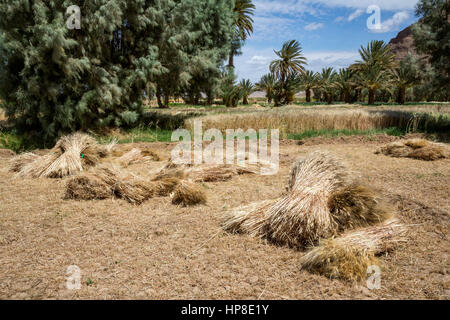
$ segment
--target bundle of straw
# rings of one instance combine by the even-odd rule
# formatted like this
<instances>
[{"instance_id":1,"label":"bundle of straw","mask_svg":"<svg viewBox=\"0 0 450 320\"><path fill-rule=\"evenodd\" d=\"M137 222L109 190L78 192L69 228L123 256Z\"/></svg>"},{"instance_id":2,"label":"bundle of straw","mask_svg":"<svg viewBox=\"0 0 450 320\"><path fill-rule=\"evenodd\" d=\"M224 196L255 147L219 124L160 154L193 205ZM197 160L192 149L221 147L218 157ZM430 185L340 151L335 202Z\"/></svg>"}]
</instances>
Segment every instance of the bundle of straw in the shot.
<instances>
[{"instance_id":1,"label":"bundle of straw","mask_svg":"<svg viewBox=\"0 0 450 320\"><path fill-rule=\"evenodd\" d=\"M16 172L16 173L21 171L23 167L40 157L39 156L33 153L24 153L16 156L9 161L9 171L12 172Z\"/></svg>"},{"instance_id":2,"label":"bundle of straw","mask_svg":"<svg viewBox=\"0 0 450 320\"><path fill-rule=\"evenodd\" d=\"M172 203L176 205L188 206L192 206L200 204L206 204L206 196L203 190L194 184L190 182L186 181L182 181L175 189L172 195L171 194L172 199Z\"/></svg>"},{"instance_id":3,"label":"bundle of straw","mask_svg":"<svg viewBox=\"0 0 450 320\"><path fill-rule=\"evenodd\" d=\"M155 182L150 182L110 165L103 165L92 170L85 172L70 179L66 185L65 199L84 200L101 200L116 197L127 201L133 204L139 205L147 200L156 196L166 196L173 192L180 181L176 179L168 179Z\"/></svg>"},{"instance_id":4,"label":"bundle of straw","mask_svg":"<svg viewBox=\"0 0 450 320\"><path fill-rule=\"evenodd\" d=\"M249 174L257 174L257 166L246 167L237 165L224 164L220 165L214 165L204 164L195 166L189 165L178 165L170 161L165 166L156 172L154 180L158 180L173 177L181 179L188 178L195 182L220 182L227 181L238 175Z\"/></svg>"},{"instance_id":5,"label":"bundle of straw","mask_svg":"<svg viewBox=\"0 0 450 320\"><path fill-rule=\"evenodd\" d=\"M40 178L38 177L60 178L78 173L97 164L100 158L106 157L114 146L113 143L107 146L98 145L96 141L88 135L80 133L76 133L71 135L63 137L59 140L53 149L46 155L34 157L30 155L18 156L12 160L11 170L16 170L19 176L23 177ZM26 159L26 164L22 162ZM28 162L29 158L33 160Z\"/></svg>"},{"instance_id":6,"label":"bundle of straw","mask_svg":"<svg viewBox=\"0 0 450 320\"><path fill-rule=\"evenodd\" d=\"M297 161L292 168L287 188L287 194L276 200L270 201L244 208L240 208L228 214L225 219L224 228L232 232L243 232L269 239L277 244L295 247L305 247L317 243L319 239L330 237L343 231L357 227L373 225L382 221L388 217L386 210L372 192L354 182L350 171L344 166L342 161L327 153L315 152L304 159Z\"/></svg>"},{"instance_id":7,"label":"bundle of straw","mask_svg":"<svg viewBox=\"0 0 450 320\"><path fill-rule=\"evenodd\" d=\"M143 160L144 158L140 149L135 148L130 151L124 154L120 157L117 160L118 163L125 167Z\"/></svg>"},{"instance_id":8,"label":"bundle of straw","mask_svg":"<svg viewBox=\"0 0 450 320\"><path fill-rule=\"evenodd\" d=\"M383 147L376 151L376 154L382 154L393 157L402 158L410 158L420 160L429 161L433 161L450 157L450 152L448 146L443 144L435 143L422 139L409 139L411 140L400 141L389 144Z\"/></svg>"},{"instance_id":9,"label":"bundle of straw","mask_svg":"<svg viewBox=\"0 0 450 320\"><path fill-rule=\"evenodd\" d=\"M326 276L330 278L338 278L351 281L360 281L365 278L369 266L374 265L380 265L376 255L392 250L399 242L404 240L406 229L397 219L392 218L379 225L365 228L346 233L339 237L321 241L319 246L314 248L302 257L300 261L303 269Z\"/></svg>"}]
</instances>

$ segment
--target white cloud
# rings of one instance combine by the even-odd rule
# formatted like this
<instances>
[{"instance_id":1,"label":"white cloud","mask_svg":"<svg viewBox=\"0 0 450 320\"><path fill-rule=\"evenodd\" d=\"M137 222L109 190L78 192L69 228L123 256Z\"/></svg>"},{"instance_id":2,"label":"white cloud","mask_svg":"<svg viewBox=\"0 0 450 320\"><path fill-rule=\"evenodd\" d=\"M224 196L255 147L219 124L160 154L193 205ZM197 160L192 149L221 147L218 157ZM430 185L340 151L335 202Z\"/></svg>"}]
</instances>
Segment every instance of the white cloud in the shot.
<instances>
[{"instance_id":1,"label":"white cloud","mask_svg":"<svg viewBox=\"0 0 450 320\"><path fill-rule=\"evenodd\" d=\"M322 23L311 23L307 25L303 28L308 31L312 31L320 29L324 27L324 24Z\"/></svg>"},{"instance_id":2,"label":"white cloud","mask_svg":"<svg viewBox=\"0 0 450 320\"><path fill-rule=\"evenodd\" d=\"M243 49L243 55L236 57L235 61L237 74L239 79L249 79L253 82L258 82L262 75L269 73L269 65L276 57L276 56L272 48L257 49L257 48L250 46L245 46ZM350 51L312 51L304 53L308 61L307 69L318 72L325 67L334 67L335 69L346 68L360 58L358 52Z\"/></svg>"},{"instance_id":3,"label":"white cloud","mask_svg":"<svg viewBox=\"0 0 450 320\"><path fill-rule=\"evenodd\" d=\"M315 52L306 52L305 55L308 60L308 69L318 72L325 67L332 67L336 69L345 68L355 62L359 57L358 52L348 51L319 51Z\"/></svg>"},{"instance_id":4,"label":"white cloud","mask_svg":"<svg viewBox=\"0 0 450 320\"><path fill-rule=\"evenodd\" d=\"M372 5L378 5L382 10L393 11L413 10L418 1L419 0L282 0L255 0L254 3L256 7L256 13L260 15L287 14L289 15L302 16L306 14L315 15L319 15L322 11L322 7L342 7L352 9L358 9L365 10Z\"/></svg>"},{"instance_id":5,"label":"white cloud","mask_svg":"<svg viewBox=\"0 0 450 320\"><path fill-rule=\"evenodd\" d=\"M402 10L414 10L415 6L419 0L297 0L302 3L321 4L330 7L343 7L357 9L361 9L366 10L370 5L375 5L379 6L383 10L393 11Z\"/></svg>"},{"instance_id":6,"label":"white cloud","mask_svg":"<svg viewBox=\"0 0 450 320\"><path fill-rule=\"evenodd\" d=\"M351 14L349 16L347 20L350 22L357 18L361 16L365 11L361 9L358 9Z\"/></svg>"},{"instance_id":7,"label":"white cloud","mask_svg":"<svg viewBox=\"0 0 450 320\"><path fill-rule=\"evenodd\" d=\"M273 0L255 0L254 3L256 7L256 12L261 15L284 14L299 16L306 14L317 15L317 10L311 5L311 1L306 0L285 0L281 1Z\"/></svg>"},{"instance_id":8,"label":"white cloud","mask_svg":"<svg viewBox=\"0 0 450 320\"><path fill-rule=\"evenodd\" d=\"M334 21L335 22L340 22L344 20L346 18L342 16L339 16L335 18Z\"/></svg>"},{"instance_id":9,"label":"white cloud","mask_svg":"<svg viewBox=\"0 0 450 320\"><path fill-rule=\"evenodd\" d=\"M382 21L381 25L376 29L370 29L371 32L378 33L383 33L400 30L399 29L401 25L401 24L410 18L410 14L407 11L403 11L395 13L393 17L387 20Z\"/></svg>"},{"instance_id":10,"label":"white cloud","mask_svg":"<svg viewBox=\"0 0 450 320\"><path fill-rule=\"evenodd\" d=\"M250 37L255 40L269 40L278 39L280 36L287 37L295 33L296 28L298 24L298 20L289 18L272 16L270 17L258 16L254 16L254 34Z\"/></svg>"}]
</instances>

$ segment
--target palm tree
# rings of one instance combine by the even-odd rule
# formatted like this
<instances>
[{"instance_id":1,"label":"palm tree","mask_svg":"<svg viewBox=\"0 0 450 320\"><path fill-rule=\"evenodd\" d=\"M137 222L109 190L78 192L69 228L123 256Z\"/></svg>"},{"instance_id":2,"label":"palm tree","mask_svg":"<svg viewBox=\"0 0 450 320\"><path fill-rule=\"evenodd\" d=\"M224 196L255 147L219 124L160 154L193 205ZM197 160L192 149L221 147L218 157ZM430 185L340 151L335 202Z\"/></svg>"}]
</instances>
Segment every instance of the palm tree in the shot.
<instances>
[{"instance_id":1,"label":"palm tree","mask_svg":"<svg viewBox=\"0 0 450 320\"><path fill-rule=\"evenodd\" d=\"M394 69L392 74L393 78L393 83L396 85L398 93L397 99L397 103L404 104L406 99L406 90L416 84L420 81L419 70L418 70L416 62L411 55L406 58L400 62L399 67Z\"/></svg>"},{"instance_id":2,"label":"palm tree","mask_svg":"<svg viewBox=\"0 0 450 320\"><path fill-rule=\"evenodd\" d=\"M301 46L299 42L295 40L291 40L284 43L282 49L279 51L274 50L275 54L280 58L275 60L270 64L270 68L271 72L275 74L282 83L285 83L286 79L292 74L297 72L301 73L305 73L305 67L307 61L302 52Z\"/></svg>"},{"instance_id":3,"label":"palm tree","mask_svg":"<svg viewBox=\"0 0 450 320\"><path fill-rule=\"evenodd\" d=\"M306 102L311 102L311 90L317 87L319 78L318 74L312 71L308 70L309 71L306 71L302 78L302 87L306 94Z\"/></svg>"},{"instance_id":4,"label":"palm tree","mask_svg":"<svg viewBox=\"0 0 450 320\"><path fill-rule=\"evenodd\" d=\"M357 77L359 84L358 89L367 88L369 92L369 104L375 104L376 91L380 88L386 87L386 83L382 83L384 81L388 82L390 79L389 74L395 66L395 62L394 60L395 56L391 51L389 45L383 41L373 40L365 47L361 46L359 53L362 58L349 68L357 72L356 78Z\"/></svg>"},{"instance_id":5,"label":"palm tree","mask_svg":"<svg viewBox=\"0 0 450 320\"><path fill-rule=\"evenodd\" d=\"M250 80L246 80L242 79L239 85L239 86L241 90L241 94L243 98L243 103L244 105L248 105L249 103L248 98L254 91L255 87L251 82Z\"/></svg>"},{"instance_id":6,"label":"palm tree","mask_svg":"<svg viewBox=\"0 0 450 320\"><path fill-rule=\"evenodd\" d=\"M238 52L241 45L241 41L245 41L253 32L253 21L252 17L254 13L255 7L251 0L235 0L235 5L234 9L235 19L234 23L235 27L235 36L232 42L231 49L229 57L229 67L234 67L234 57Z\"/></svg>"},{"instance_id":7,"label":"palm tree","mask_svg":"<svg viewBox=\"0 0 450 320\"><path fill-rule=\"evenodd\" d=\"M276 81L275 82L275 78L273 74L270 73L263 76L262 77L260 81L257 85L258 90L266 91L266 95L269 105L272 101L273 97L273 93Z\"/></svg>"},{"instance_id":8,"label":"palm tree","mask_svg":"<svg viewBox=\"0 0 450 320\"><path fill-rule=\"evenodd\" d=\"M354 74L352 70L348 69L340 69L339 72L336 77L336 84L337 88L339 88L341 92L341 100L342 100L346 103L350 103L350 94L355 85L354 78Z\"/></svg>"},{"instance_id":9,"label":"palm tree","mask_svg":"<svg viewBox=\"0 0 450 320\"><path fill-rule=\"evenodd\" d=\"M236 84L236 77L233 71L233 68L230 68L222 72L222 76L220 88L219 92L222 99L223 99L223 103L227 108L232 107L237 107L239 101L242 97L242 90L240 86Z\"/></svg>"},{"instance_id":10,"label":"palm tree","mask_svg":"<svg viewBox=\"0 0 450 320\"><path fill-rule=\"evenodd\" d=\"M360 46L359 53L362 59L357 61L351 68L357 71L362 71L367 68L377 65L381 66L384 69L392 69L394 66L394 60L395 56L392 52L388 44L383 41L373 40L366 47Z\"/></svg>"},{"instance_id":11,"label":"palm tree","mask_svg":"<svg viewBox=\"0 0 450 320\"><path fill-rule=\"evenodd\" d=\"M360 72L356 76L356 80L358 84L358 88L361 89L367 88L369 93L368 104L371 105L375 104L375 99L377 90L381 89L385 89L391 91L389 87L390 82L391 78L391 74L380 65L377 64L370 68L366 68Z\"/></svg>"},{"instance_id":12,"label":"palm tree","mask_svg":"<svg viewBox=\"0 0 450 320\"><path fill-rule=\"evenodd\" d=\"M319 76L319 86L323 91L325 93L325 97L328 103L328 104L332 104L333 102L334 89L336 88L336 73L333 68L329 67L330 68L323 68L321 73Z\"/></svg>"},{"instance_id":13,"label":"palm tree","mask_svg":"<svg viewBox=\"0 0 450 320\"><path fill-rule=\"evenodd\" d=\"M270 70L277 78L280 83L281 89L285 93L281 92L282 96L278 99L280 103L286 102L288 99L287 95L288 91L287 84L287 79L293 75L301 73L302 74L306 73L305 66L307 61L304 55L303 55L301 46L299 42L295 40L291 40L284 43L280 51L274 51L279 59L272 61L270 65Z\"/></svg>"}]
</instances>

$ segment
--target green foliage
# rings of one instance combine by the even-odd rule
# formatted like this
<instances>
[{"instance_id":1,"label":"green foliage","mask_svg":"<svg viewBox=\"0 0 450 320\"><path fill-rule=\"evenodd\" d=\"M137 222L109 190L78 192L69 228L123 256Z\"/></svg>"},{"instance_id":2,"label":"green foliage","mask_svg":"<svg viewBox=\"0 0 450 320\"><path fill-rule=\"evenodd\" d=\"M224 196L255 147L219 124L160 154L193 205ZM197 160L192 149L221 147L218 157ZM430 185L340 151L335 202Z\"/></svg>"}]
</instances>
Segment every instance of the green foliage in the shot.
<instances>
[{"instance_id":1,"label":"green foliage","mask_svg":"<svg viewBox=\"0 0 450 320\"><path fill-rule=\"evenodd\" d=\"M196 87L208 92L218 85L220 64L226 59L233 34L233 5L227 0L201 0L137 1L115 0L83 1L79 0L24 1L6 0L0 3L0 53L3 61L0 65L0 96L6 103L6 115L18 129L50 141L65 133L80 130L94 129L105 126L134 126L142 114L144 93L151 97L155 92L167 100L169 95L177 95L194 82ZM66 9L73 4L81 8L81 30L69 30L66 26Z\"/></svg>"},{"instance_id":2,"label":"green foliage","mask_svg":"<svg viewBox=\"0 0 450 320\"><path fill-rule=\"evenodd\" d=\"M269 105L272 101L274 96L274 91L276 82L275 77L272 73L271 73L264 75L256 85L257 89L261 90L266 92L266 97L268 101Z\"/></svg>"},{"instance_id":3,"label":"green foliage","mask_svg":"<svg viewBox=\"0 0 450 320\"><path fill-rule=\"evenodd\" d=\"M341 94L341 100L342 100L346 103L351 103L351 93L355 86L356 86L355 82L354 73L351 69L341 69L340 68L339 73L336 74L335 83L336 87L340 90Z\"/></svg>"},{"instance_id":4,"label":"green foliage","mask_svg":"<svg viewBox=\"0 0 450 320\"><path fill-rule=\"evenodd\" d=\"M248 105L249 104L248 97L255 91L255 87L248 78L246 81L244 78L239 84L239 86L241 90L241 94L243 99L243 103L244 105Z\"/></svg>"},{"instance_id":5,"label":"green foliage","mask_svg":"<svg viewBox=\"0 0 450 320\"><path fill-rule=\"evenodd\" d=\"M221 96L223 103L226 107L237 107L240 99L243 97L243 93L242 89L236 82L236 77L234 73L234 68L228 68L223 74L223 76L220 91Z\"/></svg>"},{"instance_id":6,"label":"green foliage","mask_svg":"<svg viewBox=\"0 0 450 320\"><path fill-rule=\"evenodd\" d=\"M333 103L334 91L336 87L336 81L337 75L333 68L323 68L321 73L319 75L318 85L317 87L321 89L323 93L328 104L332 104Z\"/></svg>"},{"instance_id":7,"label":"green foliage","mask_svg":"<svg viewBox=\"0 0 450 320\"><path fill-rule=\"evenodd\" d=\"M402 104L406 103L406 93L407 89L419 83L420 79L420 73L419 66L415 58L411 55L410 55L401 61L398 67L393 70L393 82L396 86L397 94L397 103Z\"/></svg>"},{"instance_id":8,"label":"green foliage","mask_svg":"<svg viewBox=\"0 0 450 320\"><path fill-rule=\"evenodd\" d=\"M369 105L375 104L376 96L378 90L387 90L390 88L391 72L395 65L394 59L395 55L391 51L389 45L383 41L373 40L366 47L362 46L359 51L361 57L362 58L349 68L357 73L355 77L357 84L357 89L360 90L366 89L368 92L368 101Z\"/></svg>"},{"instance_id":9,"label":"green foliage","mask_svg":"<svg viewBox=\"0 0 450 320\"><path fill-rule=\"evenodd\" d=\"M310 130L305 131L301 133L289 134L287 139L296 140L302 140L307 138L320 137L326 137L349 136L361 135L364 136L369 136L381 134L386 134L392 136L403 136L406 132L398 128L393 127L393 128L380 129L364 130L334 129Z\"/></svg>"},{"instance_id":10,"label":"green foliage","mask_svg":"<svg viewBox=\"0 0 450 320\"><path fill-rule=\"evenodd\" d=\"M429 87L431 95L440 100L450 100L450 18L450 2L447 0L420 0L416 8L416 14L422 18L413 28L414 43L416 48L419 53L429 56L429 61L433 69L429 73L431 84Z\"/></svg>"},{"instance_id":11,"label":"green foliage","mask_svg":"<svg viewBox=\"0 0 450 320\"><path fill-rule=\"evenodd\" d=\"M318 87L319 83L319 74L314 72L310 70L307 70L302 76L301 82L302 88L305 91L306 95L306 101L307 103L311 102L311 90L312 90Z\"/></svg>"},{"instance_id":12,"label":"green foliage","mask_svg":"<svg viewBox=\"0 0 450 320\"><path fill-rule=\"evenodd\" d=\"M298 89L299 81L301 82L299 75L305 72L306 59L302 52L301 44L296 40L292 40L284 43L281 50L275 52L278 57L279 58L271 62L270 66L270 70L276 77L278 83L275 87L274 94L275 105L279 106L287 104L293 101L293 96L297 93L293 91Z\"/></svg>"},{"instance_id":13,"label":"green foliage","mask_svg":"<svg viewBox=\"0 0 450 320\"><path fill-rule=\"evenodd\" d=\"M241 49L245 41L253 32L253 24L254 22L252 18L256 7L252 2L252 0L235 0L234 3L235 3L233 11L234 15L234 25L235 29L233 38L231 42L231 49L229 55L229 62L228 67L234 67L234 56L242 54Z\"/></svg>"}]
</instances>

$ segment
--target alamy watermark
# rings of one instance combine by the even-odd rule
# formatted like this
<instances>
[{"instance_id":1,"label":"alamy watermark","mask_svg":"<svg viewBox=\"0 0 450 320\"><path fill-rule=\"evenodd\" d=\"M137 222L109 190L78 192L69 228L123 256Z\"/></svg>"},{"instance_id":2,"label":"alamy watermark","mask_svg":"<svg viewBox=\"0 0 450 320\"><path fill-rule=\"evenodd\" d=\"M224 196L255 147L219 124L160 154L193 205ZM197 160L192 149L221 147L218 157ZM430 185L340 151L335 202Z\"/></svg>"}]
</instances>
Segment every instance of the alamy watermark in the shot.
<instances>
[{"instance_id":1,"label":"alamy watermark","mask_svg":"<svg viewBox=\"0 0 450 320\"><path fill-rule=\"evenodd\" d=\"M66 274L68 276L66 279L66 288L69 290L80 290L81 288L81 270L78 266L74 265L72 265L67 267Z\"/></svg>"},{"instance_id":2,"label":"alamy watermark","mask_svg":"<svg viewBox=\"0 0 450 320\"><path fill-rule=\"evenodd\" d=\"M380 290L381 288L381 269L379 266L375 265L370 265L367 270L367 274L368 278L366 282L367 288L370 290Z\"/></svg>"},{"instance_id":3,"label":"alamy watermark","mask_svg":"<svg viewBox=\"0 0 450 320\"><path fill-rule=\"evenodd\" d=\"M70 16L68 18L66 21L66 25L69 30L72 30L77 29L77 30L81 29L81 11L79 6L75 5L72 5L67 8L66 13L66 14Z\"/></svg>"},{"instance_id":4,"label":"alamy watermark","mask_svg":"<svg viewBox=\"0 0 450 320\"><path fill-rule=\"evenodd\" d=\"M374 31L378 31L382 29L381 14L381 8L376 5L372 5L367 8L367 14L371 14L371 15L367 20L367 28L370 30Z\"/></svg>"},{"instance_id":5,"label":"alamy watermark","mask_svg":"<svg viewBox=\"0 0 450 320\"><path fill-rule=\"evenodd\" d=\"M217 129L209 129L203 133L203 124L201 120L194 120L194 141L189 130L179 129L173 132L172 137L172 142L180 142L171 152L172 162L181 165L189 165L193 164L197 165L206 164L215 165L230 164L236 164L243 167L250 165L260 165L260 175L274 175L278 173L279 169L279 129L274 129L270 130L271 137L270 142L270 154L269 151L269 142L268 138L269 130L265 129L256 130L252 129L245 131L241 129L228 129L225 133L225 140L222 132ZM210 143L206 147L204 142ZM248 142L248 154L247 151L247 140Z\"/></svg>"}]
</instances>

